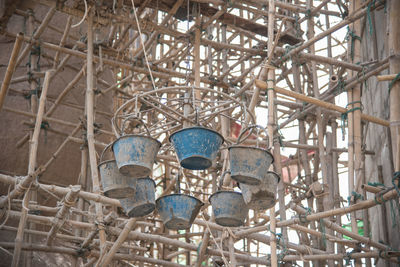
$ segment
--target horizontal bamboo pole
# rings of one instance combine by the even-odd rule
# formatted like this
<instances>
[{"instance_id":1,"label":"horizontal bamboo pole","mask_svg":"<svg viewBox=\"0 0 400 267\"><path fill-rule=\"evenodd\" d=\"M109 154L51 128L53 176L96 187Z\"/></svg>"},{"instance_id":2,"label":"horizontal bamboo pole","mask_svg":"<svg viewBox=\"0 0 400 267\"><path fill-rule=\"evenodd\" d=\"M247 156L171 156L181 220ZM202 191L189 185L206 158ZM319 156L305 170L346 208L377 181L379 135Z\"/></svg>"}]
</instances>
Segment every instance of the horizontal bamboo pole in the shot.
<instances>
[{"instance_id":1,"label":"horizontal bamboo pole","mask_svg":"<svg viewBox=\"0 0 400 267\"><path fill-rule=\"evenodd\" d=\"M191 251L197 251L197 245L180 241L178 240L172 239L158 235L146 233L142 233L138 231L132 231L128 234L127 239L134 240L143 240L157 243L161 243L182 248L187 249ZM258 264L269 265L269 260L265 257L254 257L249 255L236 253L235 255L237 259L247 261L250 263ZM27 216L28 221L30 221L41 224L50 225L52 224L53 217L48 217L29 214ZM70 220L65 221L74 228L78 228L90 230L95 230L96 226L91 223L81 222ZM119 228L108 226L107 228L109 233L116 235L120 235L123 230ZM9 211L10 218L20 219L21 212L15 211ZM219 250L209 248L208 251L209 255L218 256L222 255L220 250ZM225 256L229 256L229 251L223 251ZM115 257L116 259L118 254L116 254Z\"/></svg>"},{"instance_id":2,"label":"horizontal bamboo pole","mask_svg":"<svg viewBox=\"0 0 400 267\"><path fill-rule=\"evenodd\" d=\"M61 242L65 241L72 242L82 242L86 239L84 237L67 235L65 234L61 234L57 233L55 237L61 241ZM24 233L29 234L36 235L42 237L46 237L48 234L48 232L35 230L25 229ZM145 248L138 246L124 244L120 247L127 249L132 249L138 251L145 251L143 252L149 251ZM18 228L5 225L3 226L2 226L1 230L8 231L16 232ZM94 245L98 247L100 243L100 239L92 239L90 243ZM115 242L107 241L107 246L112 246Z\"/></svg>"},{"instance_id":3,"label":"horizontal bamboo pole","mask_svg":"<svg viewBox=\"0 0 400 267\"><path fill-rule=\"evenodd\" d=\"M377 78L378 81L391 81L395 79L397 75L398 74L390 74L386 75L378 75Z\"/></svg>"},{"instance_id":4,"label":"horizontal bamboo pole","mask_svg":"<svg viewBox=\"0 0 400 267\"><path fill-rule=\"evenodd\" d=\"M331 110L337 111L341 113L346 113L350 110L321 100L288 90L275 86L274 90L278 93L295 98L295 99L303 101L308 103L313 104L326 109ZM369 115L363 114L361 114L361 118L362 120L371 122L380 125L387 127L390 125L389 121L377 118ZM266 82L260 80L256 80L255 82L256 86L266 91L268 87Z\"/></svg>"},{"instance_id":5,"label":"horizontal bamboo pole","mask_svg":"<svg viewBox=\"0 0 400 267\"><path fill-rule=\"evenodd\" d=\"M106 197L99 194L84 191L80 190L82 191L79 191L78 196L83 198L89 201L93 201L102 203L102 204L115 206L117 207L121 207L119 200L111 198ZM69 191L69 188L53 185L49 185L38 183L36 185L40 190L41 188L45 191L48 191L57 195L61 195L62 196L66 195ZM1 174L0 175L0 180L1 182L13 185L16 183L16 178L12 176ZM7 200L2 199L0 202L0 207L3 207L3 202L7 203ZM20 184L25 185L21 182L20 181L17 185L17 191Z\"/></svg>"},{"instance_id":6,"label":"horizontal bamboo pole","mask_svg":"<svg viewBox=\"0 0 400 267\"><path fill-rule=\"evenodd\" d=\"M353 205L346 207L324 211L317 213L315 213L305 216L305 220L309 221L313 221L323 219L328 217L342 215L353 212L358 210L370 208L376 206L379 202L378 203L373 199L361 201ZM378 201L387 201L397 197L397 193L395 189L392 189L377 200ZM293 218L285 221L280 221L282 222L277 223L277 227L282 227L289 226L293 224L300 224L301 222L299 218Z\"/></svg>"},{"instance_id":7,"label":"horizontal bamboo pole","mask_svg":"<svg viewBox=\"0 0 400 267\"><path fill-rule=\"evenodd\" d=\"M70 255L78 257L81 256L78 249L68 248L62 247L50 246L35 244L26 244L26 243L22 245L22 250L31 251L38 251L50 253L57 253ZM178 264L167 261L150 258L133 254L116 254L115 259L119 260L123 260L144 262L161 266L178 267L190 266ZM4 248L10 249L14 249L15 243L13 242L0 242L0 246ZM90 251L87 255L98 258L100 254L98 251Z\"/></svg>"},{"instance_id":8,"label":"horizontal bamboo pole","mask_svg":"<svg viewBox=\"0 0 400 267\"><path fill-rule=\"evenodd\" d=\"M366 184L362 184L361 186L361 190L362 189L368 192L376 194L377 193L381 192L383 189L378 187L372 186Z\"/></svg>"}]
</instances>

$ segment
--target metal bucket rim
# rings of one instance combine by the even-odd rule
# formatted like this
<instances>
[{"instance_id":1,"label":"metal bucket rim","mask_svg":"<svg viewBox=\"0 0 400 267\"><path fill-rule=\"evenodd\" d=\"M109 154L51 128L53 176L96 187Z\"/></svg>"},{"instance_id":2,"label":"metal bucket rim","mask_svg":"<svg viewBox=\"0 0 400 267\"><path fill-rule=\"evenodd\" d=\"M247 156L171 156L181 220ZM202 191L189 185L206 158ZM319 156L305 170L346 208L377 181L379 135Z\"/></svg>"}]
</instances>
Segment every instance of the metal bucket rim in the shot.
<instances>
[{"instance_id":1,"label":"metal bucket rim","mask_svg":"<svg viewBox=\"0 0 400 267\"><path fill-rule=\"evenodd\" d=\"M258 147L249 146L237 145L231 145L233 146L229 146L228 149L229 151L232 148L248 148L262 151L266 152L270 155L272 159L271 164L274 163L274 157L272 153L266 149Z\"/></svg>"},{"instance_id":2,"label":"metal bucket rim","mask_svg":"<svg viewBox=\"0 0 400 267\"><path fill-rule=\"evenodd\" d=\"M116 160L114 159L110 159L112 160L105 160L101 162L97 165L99 169L101 167L99 166L106 164L104 163L114 162L112 161L116 162Z\"/></svg>"},{"instance_id":3,"label":"metal bucket rim","mask_svg":"<svg viewBox=\"0 0 400 267\"><path fill-rule=\"evenodd\" d=\"M268 171L267 174L270 173L274 175L278 180L278 184L280 182L281 178L278 173L277 173L273 171Z\"/></svg>"},{"instance_id":4,"label":"metal bucket rim","mask_svg":"<svg viewBox=\"0 0 400 267\"><path fill-rule=\"evenodd\" d=\"M155 187L156 187L156 183L155 183L154 179L153 179L149 177L141 177L139 178L135 178L137 181L141 179L151 180L153 182L154 186Z\"/></svg>"},{"instance_id":5,"label":"metal bucket rim","mask_svg":"<svg viewBox=\"0 0 400 267\"><path fill-rule=\"evenodd\" d=\"M225 141L225 140L223 136L218 132L214 130L201 126L194 126L192 127L184 128L176 131L170 135L169 140L169 142L171 142L171 138L176 134L180 132L186 131L187 130L196 129L200 129L207 130L211 132L216 133L222 140L222 145Z\"/></svg>"},{"instance_id":6,"label":"metal bucket rim","mask_svg":"<svg viewBox=\"0 0 400 267\"><path fill-rule=\"evenodd\" d=\"M215 195L216 195L220 193L224 193L226 192L240 194L242 196L244 195L240 192L225 190L221 190L217 191L211 195L208 199L211 204L211 198Z\"/></svg>"},{"instance_id":7,"label":"metal bucket rim","mask_svg":"<svg viewBox=\"0 0 400 267\"><path fill-rule=\"evenodd\" d=\"M170 194L162 196L158 198L157 197L156 204L163 198L170 196L178 195L190 197L191 198L197 200L197 202L201 205L199 206L203 206L205 204L202 201L197 198L196 197L185 194L179 193L172 193L174 194Z\"/></svg>"},{"instance_id":8,"label":"metal bucket rim","mask_svg":"<svg viewBox=\"0 0 400 267\"><path fill-rule=\"evenodd\" d=\"M267 171L267 175L269 173L275 174L274 175L277 179L278 180L277 183L279 183L281 179L279 175L280 174L275 173L277 172L271 171ZM237 187L242 190L240 186L241 183L237 182ZM251 186L258 186L256 185L248 185Z\"/></svg>"},{"instance_id":9,"label":"metal bucket rim","mask_svg":"<svg viewBox=\"0 0 400 267\"><path fill-rule=\"evenodd\" d=\"M113 141L111 147L112 145L112 150L116 142L124 138L131 137L141 137L146 138L151 140L156 141L160 148L162 146L161 142L154 138L149 136L136 134L126 134L128 135L123 135L119 137L115 140Z\"/></svg>"}]
</instances>

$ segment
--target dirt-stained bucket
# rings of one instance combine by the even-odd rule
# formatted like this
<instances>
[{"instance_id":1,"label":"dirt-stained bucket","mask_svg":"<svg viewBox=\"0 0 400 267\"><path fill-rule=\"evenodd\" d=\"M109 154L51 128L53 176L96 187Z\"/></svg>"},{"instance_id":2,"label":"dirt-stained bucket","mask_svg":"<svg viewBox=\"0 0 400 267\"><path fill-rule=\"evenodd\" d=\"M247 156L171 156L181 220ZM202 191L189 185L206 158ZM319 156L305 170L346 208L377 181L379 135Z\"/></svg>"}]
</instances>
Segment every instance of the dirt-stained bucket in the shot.
<instances>
[{"instance_id":1,"label":"dirt-stained bucket","mask_svg":"<svg viewBox=\"0 0 400 267\"><path fill-rule=\"evenodd\" d=\"M113 145L113 149L116 161L120 172L125 175L135 178L145 177L151 174L156 157L161 145L159 141L149 136L131 134L122 136L115 141Z\"/></svg>"},{"instance_id":2,"label":"dirt-stained bucket","mask_svg":"<svg viewBox=\"0 0 400 267\"><path fill-rule=\"evenodd\" d=\"M274 160L273 155L266 149L258 147L258 133L257 136L257 144L255 147L251 146L238 145L245 140L250 136L253 129L257 129L257 134L259 129L262 129L265 133L268 138L268 133L262 126L256 125L250 125L241 132L239 136L236 144L228 148L229 152L231 174L231 178L242 184L256 185L260 184L263 178L268 171L270 166ZM242 139L243 134L249 130L251 130L247 136Z\"/></svg>"},{"instance_id":3,"label":"dirt-stained bucket","mask_svg":"<svg viewBox=\"0 0 400 267\"><path fill-rule=\"evenodd\" d=\"M218 132L199 126L194 126L196 127L185 128L174 133L169 137L174 147L180 162L180 165L184 168L192 170L204 170L212 166L212 162L216 157L219 149L224 140L224 138Z\"/></svg>"},{"instance_id":4,"label":"dirt-stained bucket","mask_svg":"<svg viewBox=\"0 0 400 267\"><path fill-rule=\"evenodd\" d=\"M192 196L181 194L171 194L158 198L156 202L156 207L159 214L164 223L165 227L172 230L181 230L190 228L200 209L204 204L198 199Z\"/></svg>"},{"instance_id":5,"label":"dirt-stained bucket","mask_svg":"<svg viewBox=\"0 0 400 267\"><path fill-rule=\"evenodd\" d=\"M276 196L277 188L280 178L278 174L272 171L268 171L261 180L260 184L256 186L245 184L240 184L239 186L242 192L245 203L252 209L257 210L265 210L270 208L274 206L276 201Z\"/></svg>"},{"instance_id":6,"label":"dirt-stained bucket","mask_svg":"<svg viewBox=\"0 0 400 267\"><path fill-rule=\"evenodd\" d=\"M243 199L242 193L238 192L228 191L218 191L213 194L209 198L215 218L216 223L222 226L231 227L236 227L244 225L245 220L247 216L249 210L246 204Z\"/></svg>"},{"instance_id":7,"label":"dirt-stained bucket","mask_svg":"<svg viewBox=\"0 0 400 267\"><path fill-rule=\"evenodd\" d=\"M104 195L108 197L113 198L119 199L128 197L135 193L135 178L131 183L127 183L130 178L120 173L115 160L108 160L100 163L98 166L100 174Z\"/></svg>"},{"instance_id":8,"label":"dirt-stained bucket","mask_svg":"<svg viewBox=\"0 0 400 267\"><path fill-rule=\"evenodd\" d=\"M121 206L126 214L130 217L140 217L145 216L149 214L154 211L155 207L155 183L153 179L147 177L143 178L134 179L136 182L136 188L135 193L128 198L120 199ZM133 179L130 180L133 182Z\"/></svg>"}]
</instances>

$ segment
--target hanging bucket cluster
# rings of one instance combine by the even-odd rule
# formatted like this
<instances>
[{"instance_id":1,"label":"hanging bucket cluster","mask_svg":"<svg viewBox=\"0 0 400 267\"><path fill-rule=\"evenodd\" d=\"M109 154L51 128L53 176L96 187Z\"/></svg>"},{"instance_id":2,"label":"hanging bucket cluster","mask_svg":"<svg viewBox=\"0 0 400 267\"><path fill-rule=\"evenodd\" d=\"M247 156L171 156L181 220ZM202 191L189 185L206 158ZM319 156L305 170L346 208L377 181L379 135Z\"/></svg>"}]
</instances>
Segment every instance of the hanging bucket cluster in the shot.
<instances>
[{"instance_id":1,"label":"hanging bucket cluster","mask_svg":"<svg viewBox=\"0 0 400 267\"><path fill-rule=\"evenodd\" d=\"M240 146L239 144L249 137L250 133L242 140L241 140L244 133L251 129L261 129L268 135L266 131L263 127L256 125L251 125L242 131L238 138L237 143L229 148L230 163L231 169L231 177L238 182L243 195L244 200L248 207L257 210L263 210L271 208L275 204L277 187L280 179L279 175L274 172L268 171L274 160L272 155L269 151L258 146L258 140L256 147Z\"/></svg>"},{"instance_id":2,"label":"hanging bucket cluster","mask_svg":"<svg viewBox=\"0 0 400 267\"><path fill-rule=\"evenodd\" d=\"M222 136L215 131L199 126L185 128L172 134L169 139L173 146L180 162L180 165L184 168L192 170L204 170L211 167L213 161L216 157L220 147L224 140ZM179 188L179 177L177 180L177 193L160 197L156 202L157 210L166 228L176 230L189 229L204 203L194 197L189 195L181 194Z\"/></svg>"},{"instance_id":3,"label":"hanging bucket cluster","mask_svg":"<svg viewBox=\"0 0 400 267\"><path fill-rule=\"evenodd\" d=\"M151 174L156 157L161 145L159 141L151 137L150 133L143 121L136 117L132 118L139 120L146 130L148 135L134 135L136 134L125 135L122 129L121 134L114 142L107 146L101 155L101 162L99 165L100 174L104 193L106 196L119 199L124 212L130 217L139 217L149 215L155 208L155 184L153 180L148 177ZM104 153L111 146L115 160L102 161ZM132 119L131 116L126 119Z\"/></svg>"}]
</instances>

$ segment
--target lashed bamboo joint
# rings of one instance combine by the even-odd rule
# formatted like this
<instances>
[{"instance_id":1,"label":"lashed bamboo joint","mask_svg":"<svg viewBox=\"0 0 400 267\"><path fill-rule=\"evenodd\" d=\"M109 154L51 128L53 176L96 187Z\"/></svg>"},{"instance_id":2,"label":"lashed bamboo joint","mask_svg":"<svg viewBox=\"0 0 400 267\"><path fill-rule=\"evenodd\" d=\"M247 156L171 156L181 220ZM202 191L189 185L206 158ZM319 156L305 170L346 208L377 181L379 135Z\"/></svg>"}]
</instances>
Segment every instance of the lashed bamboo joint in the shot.
<instances>
[{"instance_id":1,"label":"lashed bamboo joint","mask_svg":"<svg viewBox=\"0 0 400 267\"><path fill-rule=\"evenodd\" d=\"M257 0L137 0L115 1L76 0L68 1L44 0L29 1L1 1L0 24L1 34L0 74L2 78L0 92L0 257L5 266L38 266L38 260L46 258L46 265L95 266L290 266L394 266L400 263L400 188L400 1Z\"/></svg>"}]
</instances>

